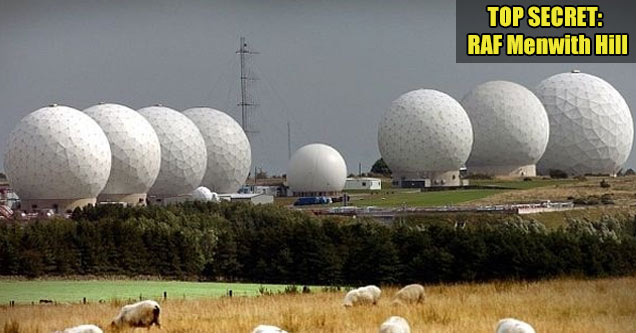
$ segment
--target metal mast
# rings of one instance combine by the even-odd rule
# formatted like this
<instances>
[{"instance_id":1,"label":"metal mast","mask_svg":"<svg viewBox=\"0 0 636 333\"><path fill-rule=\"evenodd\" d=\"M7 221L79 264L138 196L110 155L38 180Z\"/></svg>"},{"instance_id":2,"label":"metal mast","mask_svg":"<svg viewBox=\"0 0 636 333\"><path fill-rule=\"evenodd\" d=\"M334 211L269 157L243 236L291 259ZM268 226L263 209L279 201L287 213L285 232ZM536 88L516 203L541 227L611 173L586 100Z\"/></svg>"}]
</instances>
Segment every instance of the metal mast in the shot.
<instances>
[{"instance_id":1,"label":"metal mast","mask_svg":"<svg viewBox=\"0 0 636 333\"><path fill-rule=\"evenodd\" d=\"M244 131L249 137L250 133L254 133L255 129L250 126L250 109L256 105L251 99L248 92L248 87L249 81L257 80L249 71L247 63L247 59L249 55L258 54L258 52L251 51L248 47L245 37L240 37L240 49L235 53L238 53L240 58L240 85L241 97L238 105L241 110L241 125Z\"/></svg>"},{"instance_id":2,"label":"metal mast","mask_svg":"<svg viewBox=\"0 0 636 333\"><path fill-rule=\"evenodd\" d=\"M290 123L291 122L287 121L287 131L288 155L288 159L291 159L291 136Z\"/></svg>"}]
</instances>

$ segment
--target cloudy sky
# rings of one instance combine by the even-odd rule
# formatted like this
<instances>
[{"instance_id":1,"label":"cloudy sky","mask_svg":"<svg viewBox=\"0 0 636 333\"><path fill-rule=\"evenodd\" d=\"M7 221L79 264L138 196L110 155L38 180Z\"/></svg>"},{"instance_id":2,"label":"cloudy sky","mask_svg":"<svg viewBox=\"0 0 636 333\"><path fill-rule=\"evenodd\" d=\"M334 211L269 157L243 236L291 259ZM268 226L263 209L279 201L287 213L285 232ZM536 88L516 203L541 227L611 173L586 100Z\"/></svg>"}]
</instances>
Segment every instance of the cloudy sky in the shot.
<instances>
[{"instance_id":1,"label":"cloudy sky","mask_svg":"<svg viewBox=\"0 0 636 333\"><path fill-rule=\"evenodd\" d=\"M259 78L252 91L259 106L254 120L259 133L254 136L253 145L256 165L272 173L285 173L287 161L287 121L292 127L292 150L310 142L324 142L338 149L345 158L350 171L357 171L359 162L365 170L379 157L376 140L378 120L393 100L403 93L416 88L435 88L459 99L476 84L495 79L511 80L531 88L550 75L576 68L601 77L612 83L623 95L632 109L636 108L636 65L630 64L455 64L455 1L380 1L275 1L250 0L236 1L16 1L0 0L0 151L4 152L9 131L28 113L51 103L63 104L82 109L102 101L126 104L135 109L158 103L181 110L194 106L209 105L241 119L236 104L239 92L237 48L242 35L260 54L252 59L252 69ZM632 154L626 166L636 168L636 158Z\"/></svg>"}]
</instances>

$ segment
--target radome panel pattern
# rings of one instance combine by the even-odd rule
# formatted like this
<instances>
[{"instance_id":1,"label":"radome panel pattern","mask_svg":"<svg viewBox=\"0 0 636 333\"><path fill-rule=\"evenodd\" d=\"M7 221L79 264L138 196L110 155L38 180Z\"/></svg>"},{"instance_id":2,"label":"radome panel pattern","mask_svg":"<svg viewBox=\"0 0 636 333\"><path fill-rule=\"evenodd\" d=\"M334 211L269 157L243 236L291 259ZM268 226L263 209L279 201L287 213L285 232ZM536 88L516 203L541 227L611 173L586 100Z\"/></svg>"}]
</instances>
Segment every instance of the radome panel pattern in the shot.
<instances>
[{"instance_id":1,"label":"radome panel pattern","mask_svg":"<svg viewBox=\"0 0 636 333\"><path fill-rule=\"evenodd\" d=\"M478 85L463 98L462 104L470 119L474 135L474 140L471 153L467 162L467 166L485 167L490 166L521 166L535 164L541 157L545 151L549 137L549 122L547 114L541 102L530 90L516 83L504 81L492 81Z\"/></svg>"},{"instance_id":2,"label":"radome panel pattern","mask_svg":"<svg viewBox=\"0 0 636 333\"><path fill-rule=\"evenodd\" d=\"M347 166L341 154L335 149L328 145L315 143L304 146L297 150L292 156L290 160L287 175L288 184L293 192L339 192L343 190L345 184L347 173Z\"/></svg>"},{"instance_id":3,"label":"radome panel pattern","mask_svg":"<svg viewBox=\"0 0 636 333\"><path fill-rule=\"evenodd\" d=\"M42 108L24 117L10 134L4 162L4 169L11 185L22 200L45 199L74 199L95 198L106 185L111 167L111 153L109 144L105 134L96 122L84 113L66 106L52 106Z\"/></svg>"},{"instance_id":4,"label":"radome panel pattern","mask_svg":"<svg viewBox=\"0 0 636 333\"><path fill-rule=\"evenodd\" d=\"M559 169L571 174L604 173L617 173L626 161L631 151L634 133L632 117L628 106L624 99L614 87L604 80L588 74L574 72L555 75L539 83L535 91L547 111L550 123L550 137L546 152L537 164L538 169L543 172L553 169Z\"/></svg>"},{"instance_id":5,"label":"radome panel pattern","mask_svg":"<svg viewBox=\"0 0 636 333\"><path fill-rule=\"evenodd\" d=\"M95 105L84 110L84 112L96 121L105 133L109 141L112 155L112 164L109 178L102 194L118 194L147 193L157 177L161 163L161 149L158 137L149 122L137 112L123 105L107 103Z\"/></svg>"},{"instance_id":6,"label":"radome panel pattern","mask_svg":"<svg viewBox=\"0 0 636 333\"><path fill-rule=\"evenodd\" d=\"M394 101L379 125L378 142L380 152L385 161L394 172L402 173L457 170L464 164L470 153L473 140L473 134L470 120L462 107L456 100L444 93L435 90L425 89L419 89L404 94Z\"/></svg>"},{"instance_id":7,"label":"radome panel pattern","mask_svg":"<svg viewBox=\"0 0 636 333\"><path fill-rule=\"evenodd\" d=\"M220 111L206 107L187 109L182 113L192 120L200 130L207 147L207 167L201 185L207 187L211 190L220 193L235 193L245 182L250 171L251 161L251 150L250 143L241 126L230 116Z\"/></svg>"},{"instance_id":8,"label":"radome panel pattern","mask_svg":"<svg viewBox=\"0 0 636 333\"><path fill-rule=\"evenodd\" d=\"M171 197L188 194L200 185L202 179L206 169L207 157L205 143L196 125L184 115L172 109L162 106L149 106L138 111L152 126L159 140L161 148L161 164L159 173L154 184L149 190L148 194L163 197Z\"/></svg>"}]
</instances>

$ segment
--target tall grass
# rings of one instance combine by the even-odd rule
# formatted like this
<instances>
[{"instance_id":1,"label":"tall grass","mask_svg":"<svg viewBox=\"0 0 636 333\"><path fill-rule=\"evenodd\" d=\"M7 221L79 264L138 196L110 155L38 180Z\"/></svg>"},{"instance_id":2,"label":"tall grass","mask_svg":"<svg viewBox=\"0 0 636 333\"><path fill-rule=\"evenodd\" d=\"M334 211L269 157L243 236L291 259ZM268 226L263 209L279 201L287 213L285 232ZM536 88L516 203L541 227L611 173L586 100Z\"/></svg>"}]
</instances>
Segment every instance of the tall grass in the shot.
<instances>
[{"instance_id":1,"label":"tall grass","mask_svg":"<svg viewBox=\"0 0 636 333\"><path fill-rule=\"evenodd\" d=\"M344 292L323 292L279 294L269 296L190 300L169 300L162 303L162 332L249 332L259 324L270 324L280 326L291 332L375 332L381 323L391 315L401 315L410 322L414 332L492 332L498 320L505 317L516 317L529 322L540 332L636 332L636 277L593 280L580 280L564 279L532 283L507 282L426 286L427 296L425 303L414 306L392 306L390 299L397 288L383 288L383 296L377 306L364 306L345 309L341 305ZM118 311L120 304L108 303L90 303L92 304L18 306L13 308L5 307L0 308L0 327L4 327L6 332L47 332L85 323L93 323L107 329L111 319ZM156 327L149 332L159 332Z\"/></svg>"}]
</instances>

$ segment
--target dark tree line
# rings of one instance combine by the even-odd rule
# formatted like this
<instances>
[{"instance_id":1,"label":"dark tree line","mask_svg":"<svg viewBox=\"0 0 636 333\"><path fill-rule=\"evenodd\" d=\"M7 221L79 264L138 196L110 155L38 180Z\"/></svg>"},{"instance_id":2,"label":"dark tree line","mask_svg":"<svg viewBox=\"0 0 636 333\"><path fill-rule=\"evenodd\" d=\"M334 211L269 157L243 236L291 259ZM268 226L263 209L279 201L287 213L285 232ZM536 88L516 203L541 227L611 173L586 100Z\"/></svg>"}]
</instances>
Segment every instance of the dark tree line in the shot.
<instances>
[{"instance_id":1,"label":"dark tree line","mask_svg":"<svg viewBox=\"0 0 636 333\"><path fill-rule=\"evenodd\" d=\"M0 275L23 275L30 276L84 274L109 275L159 275L167 277L188 279L307 284L339 284L483 281L498 279L537 279L556 276L601 276L634 274L636 270L636 242L633 219L604 218L598 221L574 220L557 231L548 231L538 223L503 216L457 217L459 225L445 217L421 219L413 218L397 221L390 225L372 220L341 218L316 218L303 213L269 205L187 203L168 207L126 208L115 206L103 206L75 211L71 220L45 220L25 223L18 221L0 224Z\"/></svg>"}]
</instances>

